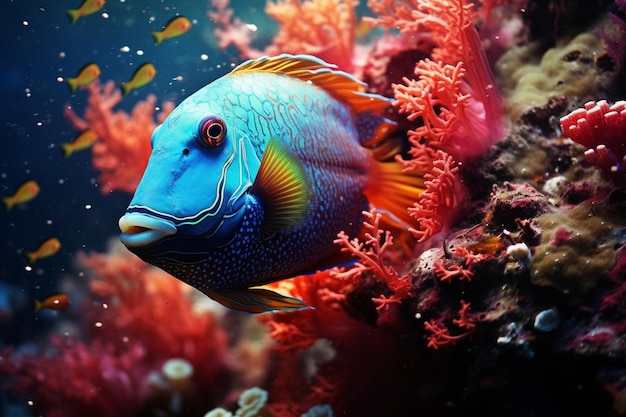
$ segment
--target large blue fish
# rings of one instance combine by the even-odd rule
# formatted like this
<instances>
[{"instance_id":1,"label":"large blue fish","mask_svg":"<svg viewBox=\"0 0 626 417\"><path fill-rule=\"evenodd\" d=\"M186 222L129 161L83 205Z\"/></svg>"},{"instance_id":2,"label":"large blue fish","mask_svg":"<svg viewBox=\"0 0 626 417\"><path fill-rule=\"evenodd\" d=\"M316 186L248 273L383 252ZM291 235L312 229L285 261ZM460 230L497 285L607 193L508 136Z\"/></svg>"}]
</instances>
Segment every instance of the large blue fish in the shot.
<instances>
[{"instance_id":1,"label":"large blue fish","mask_svg":"<svg viewBox=\"0 0 626 417\"><path fill-rule=\"evenodd\" d=\"M389 219L402 223L411 222L406 211L422 189L422 179L404 173L398 162L379 162L375 156L386 131L393 124L379 115L390 106L390 99L365 92L365 84L313 56L280 55L247 61L184 100L152 134L152 152L147 168L126 213L119 221L122 242L145 261L161 268L230 308L251 312L306 308L303 301L265 289L252 287L336 265L340 248L332 242L341 230L354 236L362 227L362 211L373 205L389 214Z\"/></svg>"}]
</instances>

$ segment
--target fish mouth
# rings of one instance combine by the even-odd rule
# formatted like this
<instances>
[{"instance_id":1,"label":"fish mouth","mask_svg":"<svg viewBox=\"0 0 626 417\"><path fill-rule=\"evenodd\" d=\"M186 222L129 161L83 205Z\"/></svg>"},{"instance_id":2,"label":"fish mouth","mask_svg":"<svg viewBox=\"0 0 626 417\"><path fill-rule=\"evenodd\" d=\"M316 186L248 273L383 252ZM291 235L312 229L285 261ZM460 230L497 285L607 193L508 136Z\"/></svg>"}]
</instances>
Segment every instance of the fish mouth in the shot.
<instances>
[{"instance_id":1,"label":"fish mouth","mask_svg":"<svg viewBox=\"0 0 626 417\"><path fill-rule=\"evenodd\" d=\"M175 225L169 221L139 213L127 213L119 219L119 227L121 231L120 239L123 244L128 247L142 247L160 240L165 237L176 233L177 229Z\"/></svg>"}]
</instances>

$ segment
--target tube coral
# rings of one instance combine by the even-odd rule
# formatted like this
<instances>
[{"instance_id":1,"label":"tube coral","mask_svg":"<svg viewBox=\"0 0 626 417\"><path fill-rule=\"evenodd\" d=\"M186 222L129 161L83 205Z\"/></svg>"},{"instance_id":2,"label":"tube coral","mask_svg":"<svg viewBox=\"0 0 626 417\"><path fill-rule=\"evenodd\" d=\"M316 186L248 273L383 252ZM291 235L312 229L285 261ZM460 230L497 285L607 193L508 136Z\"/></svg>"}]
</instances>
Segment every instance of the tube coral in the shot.
<instances>
[{"instance_id":1,"label":"tube coral","mask_svg":"<svg viewBox=\"0 0 626 417\"><path fill-rule=\"evenodd\" d=\"M584 155L590 164L600 169L616 184L622 187L626 186L626 173L624 169L626 162L626 101L619 101L610 106L605 99L597 102L591 101L586 103L583 108L576 109L559 120L564 134L576 142L588 148Z\"/></svg>"},{"instance_id":2,"label":"tube coral","mask_svg":"<svg viewBox=\"0 0 626 417\"><path fill-rule=\"evenodd\" d=\"M114 107L119 104L123 96L112 80L102 85L98 81L85 86L88 94L87 105L82 118L78 116L70 105L65 107L64 114L74 128L81 131L90 128L95 132L98 138L92 148L92 163L94 168L101 172L98 179L103 195L115 190L134 192L145 169L151 151L150 146L150 136L157 125L173 110L174 104L170 102L164 102L162 111L155 115L156 98L153 94L148 96L145 101L140 101L129 114L121 110L114 111Z\"/></svg>"}]
</instances>

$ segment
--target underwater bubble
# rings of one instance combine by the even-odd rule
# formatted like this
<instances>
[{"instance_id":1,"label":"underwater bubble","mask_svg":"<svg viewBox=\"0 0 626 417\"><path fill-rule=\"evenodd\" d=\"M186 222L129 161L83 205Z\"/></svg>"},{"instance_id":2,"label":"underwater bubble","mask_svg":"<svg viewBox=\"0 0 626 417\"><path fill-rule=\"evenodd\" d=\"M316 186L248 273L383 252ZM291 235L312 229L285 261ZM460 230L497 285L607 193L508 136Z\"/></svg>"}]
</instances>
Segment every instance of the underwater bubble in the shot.
<instances>
[{"instance_id":1,"label":"underwater bubble","mask_svg":"<svg viewBox=\"0 0 626 417\"><path fill-rule=\"evenodd\" d=\"M138 56L142 56L144 55L144 51L142 50L137 50L136 53Z\"/></svg>"},{"instance_id":2,"label":"underwater bubble","mask_svg":"<svg viewBox=\"0 0 626 417\"><path fill-rule=\"evenodd\" d=\"M126 45L120 48L121 53L122 52L126 53L130 52L130 47Z\"/></svg>"},{"instance_id":3,"label":"underwater bubble","mask_svg":"<svg viewBox=\"0 0 626 417\"><path fill-rule=\"evenodd\" d=\"M22 22L23 26L28 26L29 24L29 22L25 20Z\"/></svg>"},{"instance_id":4,"label":"underwater bubble","mask_svg":"<svg viewBox=\"0 0 626 417\"><path fill-rule=\"evenodd\" d=\"M64 78L60 76L56 78L57 82L62 83L64 82Z\"/></svg>"},{"instance_id":5,"label":"underwater bubble","mask_svg":"<svg viewBox=\"0 0 626 417\"><path fill-rule=\"evenodd\" d=\"M23 268L28 272L30 272L34 269L30 266L28 265Z\"/></svg>"},{"instance_id":6,"label":"underwater bubble","mask_svg":"<svg viewBox=\"0 0 626 417\"><path fill-rule=\"evenodd\" d=\"M109 18L109 14L105 12L103 12L101 16L103 17L101 18L107 19Z\"/></svg>"},{"instance_id":7,"label":"underwater bubble","mask_svg":"<svg viewBox=\"0 0 626 417\"><path fill-rule=\"evenodd\" d=\"M201 54L200 57L201 60L204 61L208 60L208 58L209 58L207 54Z\"/></svg>"}]
</instances>

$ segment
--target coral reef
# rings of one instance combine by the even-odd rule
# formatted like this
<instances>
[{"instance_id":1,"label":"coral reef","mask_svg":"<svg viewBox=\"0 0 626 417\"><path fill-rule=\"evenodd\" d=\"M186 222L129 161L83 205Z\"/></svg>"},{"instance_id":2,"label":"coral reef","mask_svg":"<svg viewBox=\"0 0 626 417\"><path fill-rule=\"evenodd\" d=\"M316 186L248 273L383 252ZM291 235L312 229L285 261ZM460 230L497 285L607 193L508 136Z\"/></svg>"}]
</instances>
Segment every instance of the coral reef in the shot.
<instances>
[{"instance_id":1,"label":"coral reef","mask_svg":"<svg viewBox=\"0 0 626 417\"><path fill-rule=\"evenodd\" d=\"M408 210L418 224L407 233L385 229L377 210L365 211L361 234L339 233L334 243L354 260L335 268L266 285L305 301L312 309L247 317L209 307L184 285L126 253L80 254L78 266L89 278L76 333L52 337L50 343L32 352L8 349L0 355L0 371L8 391L29 395L37 412L48 415L271 416L467 415L507 416L626 415L626 234L624 176L624 104L611 95L623 75L623 40L582 22L578 12L564 20L581 26L556 29L557 37L536 43L560 12L575 7L562 2L430 1L369 0L373 16L365 20L385 30L373 43L355 47L356 2L335 0L287 0L267 3L266 11L279 25L274 43L263 50L253 48L250 28L234 15L227 0L213 0L209 14L222 49L234 46L245 59L272 52L313 53L370 82L371 90L396 98L387 116L397 122L395 158L424 179L425 190ZM77 129L92 127L100 138L94 147L94 167L102 172L103 191L133 189L147 159L147 134L154 126L155 97L139 103L131 115L113 110L121 98L111 83L88 85L89 102L83 119L69 108L65 114ZM496 81L486 56L500 57ZM621 15L615 9L611 19L621 26ZM614 2L623 14L626 3ZM501 15L510 26L499 25Z\"/></svg>"},{"instance_id":2,"label":"coral reef","mask_svg":"<svg viewBox=\"0 0 626 417\"><path fill-rule=\"evenodd\" d=\"M81 304L83 319L80 330L51 338L51 349L41 348L38 354L4 351L0 363L0 375L10 377L4 388L20 394L29 394L35 408L54 416L136 416L145 413L173 416L182 415L200 415L221 397L220 386L227 381L228 358L227 339L216 318L210 313L196 313L187 288L161 271L147 265L131 254L121 249L107 254L78 254L78 267L88 275L89 290Z\"/></svg>"}]
</instances>

